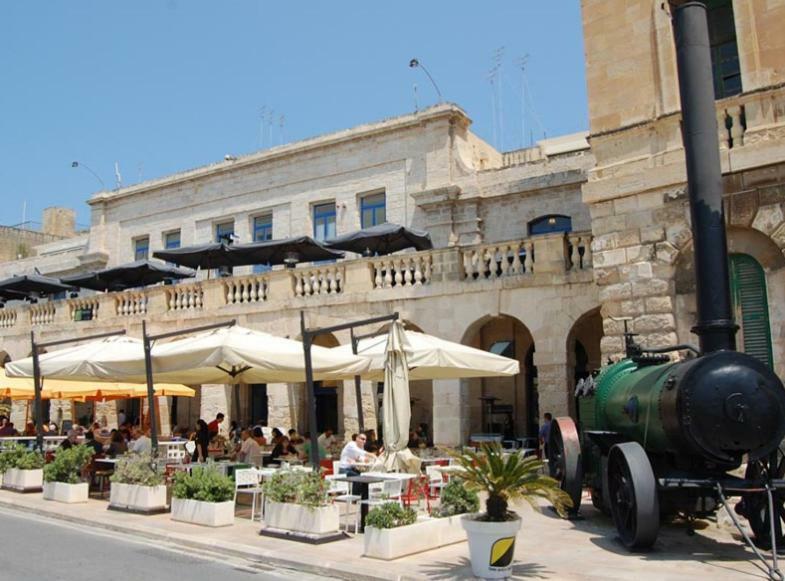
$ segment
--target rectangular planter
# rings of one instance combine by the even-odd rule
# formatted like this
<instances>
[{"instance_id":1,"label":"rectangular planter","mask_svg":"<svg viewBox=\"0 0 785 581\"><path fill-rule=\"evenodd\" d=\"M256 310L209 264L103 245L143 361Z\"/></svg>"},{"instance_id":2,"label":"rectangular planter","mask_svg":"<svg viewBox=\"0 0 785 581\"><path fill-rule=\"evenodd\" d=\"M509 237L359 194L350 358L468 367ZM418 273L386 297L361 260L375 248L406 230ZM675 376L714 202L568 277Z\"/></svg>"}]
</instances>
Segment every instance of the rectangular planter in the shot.
<instances>
[{"instance_id":1,"label":"rectangular planter","mask_svg":"<svg viewBox=\"0 0 785 581\"><path fill-rule=\"evenodd\" d=\"M274 529L314 535L321 535L338 532L340 527L339 518L340 514L338 506L333 504L323 507L311 508L301 505L289 503L280 503L268 501L265 505L264 521L267 526Z\"/></svg>"},{"instance_id":2,"label":"rectangular planter","mask_svg":"<svg viewBox=\"0 0 785 581\"><path fill-rule=\"evenodd\" d=\"M88 491L89 493L88 483L82 483L74 484L58 482L45 482L43 485L43 498L46 500L52 500L64 503L79 503L88 501Z\"/></svg>"},{"instance_id":3,"label":"rectangular planter","mask_svg":"<svg viewBox=\"0 0 785 581\"><path fill-rule=\"evenodd\" d=\"M387 560L396 559L400 557L434 549L443 546L459 542L466 541L466 534L461 525L460 515L446 518L427 518L406 526L389 529L379 529L372 527L366 527L364 535L364 556Z\"/></svg>"},{"instance_id":4,"label":"rectangular planter","mask_svg":"<svg viewBox=\"0 0 785 581\"><path fill-rule=\"evenodd\" d=\"M110 508L120 510L145 513L162 512L166 510L166 485L152 486L147 486L118 483L112 482L110 490Z\"/></svg>"},{"instance_id":5,"label":"rectangular planter","mask_svg":"<svg viewBox=\"0 0 785 581\"><path fill-rule=\"evenodd\" d=\"M181 499L173 498L171 506L171 516L172 520L213 527L227 526L234 524L235 509L235 505L234 501L228 501L219 503L215 503L190 499Z\"/></svg>"},{"instance_id":6,"label":"rectangular planter","mask_svg":"<svg viewBox=\"0 0 785 581\"><path fill-rule=\"evenodd\" d=\"M2 486L7 489L24 492L33 491L41 491L43 483L43 469L34 469L26 470L14 468L7 470L3 476L3 481Z\"/></svg>"}]
</instances>

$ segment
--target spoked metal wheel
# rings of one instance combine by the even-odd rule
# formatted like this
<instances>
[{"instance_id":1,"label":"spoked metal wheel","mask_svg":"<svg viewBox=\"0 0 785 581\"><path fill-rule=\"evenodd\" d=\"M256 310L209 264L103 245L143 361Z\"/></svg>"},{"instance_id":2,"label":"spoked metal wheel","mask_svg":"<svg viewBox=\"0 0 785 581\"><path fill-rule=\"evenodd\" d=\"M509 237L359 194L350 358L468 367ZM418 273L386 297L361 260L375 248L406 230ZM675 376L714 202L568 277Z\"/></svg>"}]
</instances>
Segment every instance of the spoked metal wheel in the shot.
<instances>
[{"instance_id":1,"label":"spoked metal wheel","mask_svg":"<svg viewBox=\"0 0 785 581\"><path fill-rule=\"evenodd\" d=\"M582 492L582 477L581 447L577 429L573 420L568 417L561 417L552 420L547 445L547 456L550 476L560 482L560 486L570 497L573 503L573 507L569 512L573 515L577 514L580 508Z\"/></svg>"},{"instance_id":2,"label":"spoked metal wheel","mask_svg":"<svg viewBox=\"0 0 785 581\"><path fill-rule=\"evenodd\" d=\"M736 512L747 518L753 533L753 541L757 547L768 550L772 549L772 540L771 513L769 507L768 495L765 491L745 494L735 508ZM769 458L749 463L745 473L745 478L754 481L760 481L762 488L769 479L780 480L785 479L785 455L778 449ZM774 522L774 533L778 552L782 552L785 547L785 490L772 490Z\"/></svg>"},{"instance_id":3,"label":"spoked metal wheel","mask_svg":"<svg viewBox=\"0 0 785 581\"><path fill-rule=\"evenodd\" d=\"M643 448L637 442L628 442L615 445L611 448L608 459L608 485L612 516L619 535L625 546L630 549L645 549L651 547L655 541L658 533L660 516L656 482L650 462Z\"/></svg>"}]
</instances>

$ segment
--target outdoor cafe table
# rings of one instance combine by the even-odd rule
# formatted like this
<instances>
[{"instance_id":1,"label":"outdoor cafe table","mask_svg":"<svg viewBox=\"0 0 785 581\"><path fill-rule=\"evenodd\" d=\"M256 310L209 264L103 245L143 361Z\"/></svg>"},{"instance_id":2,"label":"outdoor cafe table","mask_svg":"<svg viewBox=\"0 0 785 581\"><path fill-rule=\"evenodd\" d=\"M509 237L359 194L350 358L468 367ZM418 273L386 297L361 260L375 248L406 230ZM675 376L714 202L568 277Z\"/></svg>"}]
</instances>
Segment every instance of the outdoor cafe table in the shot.
<instances>
[{"instance_id":1,"label":"outdoor cafe table","mask_svg":"<svg viewBox=\"0 0 785 581\"><path fill-rule=\"evenodd\" d=\"M360 494L361 500L369 500L369 485L382 482L386 479L375 476L362 475L358 476L347 476L336 477L334 481L345 481L360 485ZM368 503L361 503L360 504L361 515L359 531L364 533L365 521L369 508Z\"/></svg>"}]
</instances>

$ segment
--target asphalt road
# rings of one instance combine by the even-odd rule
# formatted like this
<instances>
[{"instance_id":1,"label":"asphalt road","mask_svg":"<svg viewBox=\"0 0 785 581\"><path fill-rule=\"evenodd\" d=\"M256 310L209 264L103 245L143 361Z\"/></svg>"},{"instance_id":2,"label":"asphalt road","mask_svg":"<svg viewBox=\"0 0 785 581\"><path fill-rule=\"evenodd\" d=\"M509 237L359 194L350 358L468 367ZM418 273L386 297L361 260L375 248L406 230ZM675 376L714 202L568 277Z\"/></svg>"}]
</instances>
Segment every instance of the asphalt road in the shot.
<instances>
[{"instance_id":1,"label":"asphalt road","mask_svg":"<svg viewBox=\"0 0 785 581\"><path fill-rule=\"evenodd\" d=\"M131 581L276 581L290 580L307 581L326 578L290 570L278 570L262 564L207 555L136 539L128 536L107 531L91 530L33 516L3 512L0 516L0 581L110 581L114 580Z\"/></svg>"}]
</instances>

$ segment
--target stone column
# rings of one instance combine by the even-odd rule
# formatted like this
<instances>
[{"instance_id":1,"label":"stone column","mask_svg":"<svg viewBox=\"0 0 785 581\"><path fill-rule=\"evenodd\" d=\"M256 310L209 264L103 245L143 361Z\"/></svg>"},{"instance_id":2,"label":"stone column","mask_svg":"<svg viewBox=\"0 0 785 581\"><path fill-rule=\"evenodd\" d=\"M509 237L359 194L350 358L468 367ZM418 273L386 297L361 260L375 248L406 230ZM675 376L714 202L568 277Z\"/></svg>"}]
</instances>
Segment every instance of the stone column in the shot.
<instances>
[{"instance_id":1,"label":"stone column","mask_svg":"<svg viewBox=\"0 0 785 581\"><path fill-rule=\"evenodd\" d=\"M268 405L268 426L273 427L278 427L287 430L292 427L297 427L300 418L299 407L299 393L303 392L302 384L267 383Z\"/></svg>"},{"instance_id":2,"label":"stone column","mask_svg":"<svg viewBox=\"0 0 785 581\"><path fill-rule=\"evenodd\" d=\"M468 384L456 379L448 380L433 380L433 437L435 445L452 446L460 446L466 443L469 435L470 427L469 390Z\"/></svg>"},{"instance_id":3,"label":"stone column","mask_svg":"<svg viewBox=\"0 0 785 581\"><path fill-rule=\"evenodd\" d=\"M537 359L537 352L535 352L535 364L537 368L539 413L541 418L547 412L552 413L554 417L573 415L573 408L568 379L568 373L569 369L566 361L556 363L550 362L541 364Z\"/></svg>"},{"instance_id":4,"label":"stone column","mask_svg":"<svg viewBox=\"0 0 785 581\"><path fill-rule=\"evenodd\" d=\"M219 412L224 414L225 418L220 430L223 433L228 433L228 428L231 422L233 390L231 385L223 384L204 384L201 389L200 418L209 423L213 420Z\"/></svg>"}]
</instances>

